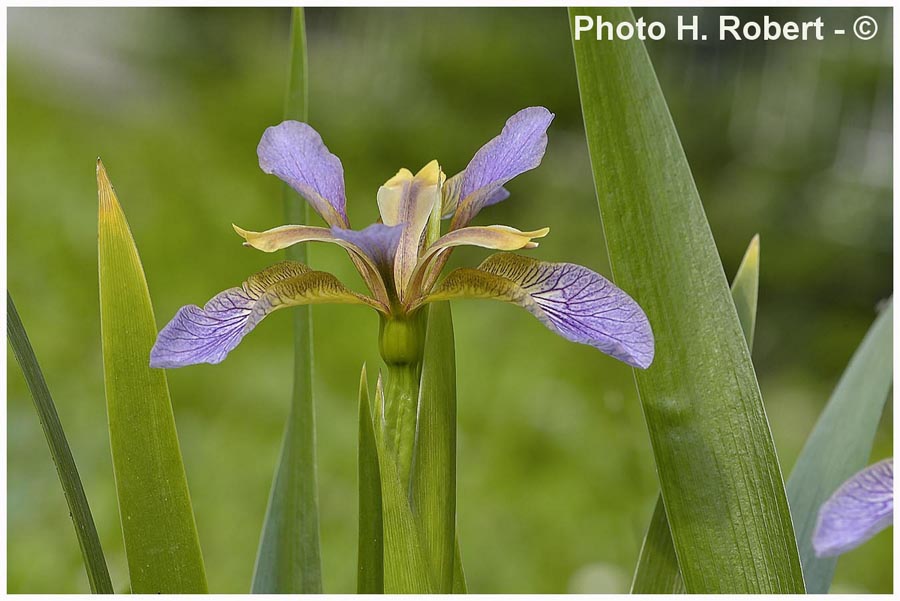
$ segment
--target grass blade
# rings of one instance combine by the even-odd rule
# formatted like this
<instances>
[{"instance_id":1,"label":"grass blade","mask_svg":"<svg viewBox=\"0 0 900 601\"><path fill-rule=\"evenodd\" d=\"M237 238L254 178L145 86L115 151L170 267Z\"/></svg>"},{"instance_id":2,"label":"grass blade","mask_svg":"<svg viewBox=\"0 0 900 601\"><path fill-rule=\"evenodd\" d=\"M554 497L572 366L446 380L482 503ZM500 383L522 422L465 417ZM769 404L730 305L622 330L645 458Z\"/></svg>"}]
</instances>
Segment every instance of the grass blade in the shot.
<instances>
[{"instance_id":1,"label":"grass blade","mask_svg":"<svg viewBox=\"0 0 900 601\"><path fill-rule=\"evenodd\" d=\"M113 464L132 593L206 593L206 576L183 464L164 370L150 368L148 356L158 334L147 285L133 237L103 165L98 160L97 175L99 198L99 272L102 342L108 418Z\"/></svg>"},{"instance_id":2,"label":"grass blade","mask_svg":"<svg viewBox=\"0 0 900 601\"><path fill-rule=\"evenodd\" d=\"M650 436L670 528L688 593L802 593L804 589L798 553L781 473L753 367L718 254L681 145L644 45L637 39L598 42L586 39L574 42L576 66L589 148L609 255L617 283L644 307L656 334L656 358L649 370L634 373ZM634 21L630 9L578 9L570 9L573 29L577 16L599 17L611 22Z\"/></svg>"},{"instance_id":3,"label":"grass blade","mask_svg":"<svg viewBox=\"0 0 900 601\"><path fill-rule=\"evenodd\" d=\"M659 497L643 544L634 577L631 592L635 594L684 594L684 584L681 576L662 497ZM757 234L751 241L742 260L731 286L732 297L748 348L752 351L757 309L759 273L759 238Z\"/></svg>"},{"instance_id":4,"label":"grass blade","mask_svg":"<svg viewBox=\"0 0 900 601\"><path fill-rule=\"evenodd\" d=\"M53 459L75 529L85 566L91 591L95 593L110 594L114 593L105 558L79 474L56 409L42 372L12 298L8 292L7 315L8 340L31 393L39 419Z\"/></svg>"},{"instance_id":5,"label":"grass blade","mask_svg":"<svg viewBox=\"0 0 900 601\"><path fill-rule=\"evenodd\" d=\"M370 406L366 370L365 364L362 369L359 393L359 438L358 461L359 497L359 512L357 590L358 594L379 594L384 592L383 555L383 533L380 471L378 463L378 454L373 417Z\"/></svg>"},{"instance_id":6,"label":"grass blade","mask_svg":"<svg viewBox=\"0 0 900 601\"><path fill-rule=\"evenodd\" d=\"M681 576L662 497L660 495L657 500L651 520L641 549L630 592L634 594L681 594L685 593L683 580Z\"/></svg>"},{"instance_id":7,"label":"grass blade","mask_svg":"<svg viewBox=\"0 0 900 601\"><path fill-rule=\"evenodd\" d=\"M429 304L429 309L422 372L420 379L416 445L412 479L412 499L416 521L431 570L431 576L438 593L453 593L454 572L456 497L456 388L455 351L452 320L449 302Z\"/></svg>"},{"instance_id":8,"label":"grass blade","mask_svg":"<svg viewBox=\"0 0 900 601\"><path fill-rule=\"evenodd\" d=\"M799 549L808 591L812 593L827 593L830 585L838 558L816 558L811 542L819 507L844 481L867 464L878 426L892 384L892 329L893 308L892 300L876 319L852 357L803 448L788 481L787 490L797 532Z\"/></svg>"},{"instance_id":9,"label":"grass blade","mask_svg":"<svg viewBox=\"0 0 900 601\"><path fill-rule=\"evenodd\" d=\"M312 315L309 305L293 308L294 334L294 380L291 406L262 531L251 588L252 593L322 593L322 585L315 438L316 431L312 379ZM290 70L284 118L307 121L307 60L304 12L302 8L293 8L292 16ZM309 205L285 184L283 191L286 223L310 223ZM307 245L296 245L285 250L287 258L307 263Z\"/></svg>"},{"instance_id":10,"label":"grass blade","mask_svg":"<svg viewBox=\"0 0 900 601\"><path fill-rule=\"evenodd\" d=\"M452 592L454 594L467 594L468 591L466 579L461 557L458 539L458 533L454 547L454 566Z\"/></svg>"}]
</instances>

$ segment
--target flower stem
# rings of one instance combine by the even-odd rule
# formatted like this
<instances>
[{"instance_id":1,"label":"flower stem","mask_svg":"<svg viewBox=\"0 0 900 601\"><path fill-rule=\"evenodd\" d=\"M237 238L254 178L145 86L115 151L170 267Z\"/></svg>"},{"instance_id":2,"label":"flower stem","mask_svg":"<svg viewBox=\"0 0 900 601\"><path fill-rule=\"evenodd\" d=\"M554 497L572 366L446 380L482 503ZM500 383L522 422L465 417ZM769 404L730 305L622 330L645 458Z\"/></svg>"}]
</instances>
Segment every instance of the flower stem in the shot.
<instances>
[{"instance_id":1,"label":"flower stem","mask_svg":"<svg viewBox=\"0 0 900 601\"><path fill-rule=\"evenodd\" d=\"M385 416L385 424L388 431L385 437L390 443L393 450L401 481L405 483L409 481L415 440L420 368L421 363L411 364L388 365Z\"/></svg>"},{"instance_id":2,"label":"flower stem","mask_svg":"<svg viewBox=\"0 0 900 601\"><path fill-rule=\"evenodd\" d=\"M402 482L409 482L415 439L419 388L425 332L426 312L417 312L410 316L382 319L380 335L380 350L387 369L383 430L383 438L387 447L393 454Z\"/></svg>"}]
</instances>

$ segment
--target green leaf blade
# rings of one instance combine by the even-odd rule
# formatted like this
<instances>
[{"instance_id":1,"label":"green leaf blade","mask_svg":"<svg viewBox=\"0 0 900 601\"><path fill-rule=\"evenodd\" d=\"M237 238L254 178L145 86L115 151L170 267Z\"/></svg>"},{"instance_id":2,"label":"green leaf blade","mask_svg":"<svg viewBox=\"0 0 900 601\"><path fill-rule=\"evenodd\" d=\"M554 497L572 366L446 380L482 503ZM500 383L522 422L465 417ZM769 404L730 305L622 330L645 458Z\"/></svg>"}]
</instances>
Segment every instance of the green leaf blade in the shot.
<instances>
[{"instance_id":1,"label":"green leaf blade","mask_svg":"<svg viewBox=\"0 0 900 601\"><path fill-rule=\"evenodd\" d=\"M251 593L322 593L322 583L315 439L316 426L312 379L313 347L312 311L309 306L293 308L294 376L291 405L265 517L251 585ZM295 7L292 11L291 52L284 118L307 121L307 99L308 77L304 10ZM307 203L285 184L283 188L285 223L309 223L311 215ZM286 258L308 264L306 245L299 244L286 249Z\"/></svg>"},{"instance_id":2,"label":"green leaf blade","mask_svg":"<svg viewBox=\"0 0 900 601\"><path fill-rule=\"evenodd\" d=\"M812 547L812 537L820 507L843 482L867 464L884 406L888 398L892 380L892 352L893 306L892 301L878 316L855 352L806 442L788 480L787 490L797 532L798 542L808 593L828 593L838 558L817 558Z\"/></svg>"},{"instance_id":3,"label":"green leaf blade","mask_svg":"<svg viewBox=\"0 0 900 601\"><path fill-rule=\"evenodd\" d=\"M659 497L641 550L632 585L631 592L637 594L681 594L685 592L683 580L681 576L662 497ZM731 285L732 296L744 336L749 349L752 350L757 310L759 271L759 237L757 234L751 241Z\"/></svg>"},{"instance_id":4,"label":"green leaf blade","mask_svg":"<svg viewBox=\"0 0 900 601\"><path fill-rule=\"evenodd\" d=\"M38 362L12 298L8 292L7 299L7 317L8 339L32 396L37 413L53 459L75 529L85 566L91 591L96 594L110 594L114 593L104 554L80 477L54 403Z\"/></svg>"},{"instance_id":5,"label":"green leaf blade","mask_svg":"<svg viewBox=\"0 0 900 601\"><path fill-rule=\"evenodd\" d=\"M207 593L206 576L175 425L174 417L164 370L149 368L149 356L157 331L146 280L131 232L103 165L98 160L99 220L99 268L102 346L110 439L118 500L132 589L134 593Z\"/></svg>"},{"instance_id":6,"label":"green leaf blade","mask_svg":"<svg viewBox=\"0 0 900 601\"><path fill-rule=\"evenodd\" d=\"M687 592L702 593L802 593L804 589L798 554L781 474L752 364L712 235L669 112L643 44L639 41L573 41L587 136L609 255L617 284L634 297L645 309L656 334L656 358L650 369L634 372L650 436L669 523ZM570 17L599 15L611 22L634 21L629 9L570 9Z\"/></svg>"},{"instance_id":7,"label":"green leaf blade","mask_svg":"<svg viewBox=\"0 0 900 601\"><path fill-rule=\"evenodd\" d=\"M419 403L414 467L412 477L412 496L416 521L431 568L431 575L439 593L446 594L452 593L454 588L454 557L456 549L456 380L453 326L449 301L429 304L423 364L419 390Z\"/></svg>"},{"instance_id":8,"label":"green leaf blade","mask_svg":"<svg viewBox=\"0 0 900 601\"><path fill-rule=\"evenodd\" d=\"M359 436L358 459L359 512L357 579L357 593L362 594L380 594L384 592L383 522L382 515L381 479L378 461L378 450L368 391L366 369L364 364L362 369L359 393Z\"/></svg>"}]
</instances>

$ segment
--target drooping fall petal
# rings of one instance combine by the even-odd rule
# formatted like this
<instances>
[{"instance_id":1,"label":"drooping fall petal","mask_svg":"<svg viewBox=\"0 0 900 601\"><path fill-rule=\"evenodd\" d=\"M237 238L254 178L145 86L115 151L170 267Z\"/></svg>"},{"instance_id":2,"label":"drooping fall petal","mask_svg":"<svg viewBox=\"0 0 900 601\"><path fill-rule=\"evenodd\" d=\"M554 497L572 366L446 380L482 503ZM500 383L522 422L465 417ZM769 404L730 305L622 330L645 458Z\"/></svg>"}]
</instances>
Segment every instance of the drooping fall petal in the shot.
<instances>
[{"instance_id":1,"label":"drooping fall petal","mask_svg":"<svg viewBox=\"0 0 900 601\"><path fill-rule=\"evenodd\" d=\"M543 262L513 254L501 253L489 257L477 269L457 268L426 298L425 302L463 298L483 298L508 301L525 308L549 328L567 339L592 346L613 357L633 366L646 369L652 363L654 352L654 338L648 319L639 305L624 292L595 272L576 264Z\"/></svg>"},{"instance_id":2,"label":"drooping fall petal","mask_svg":"<svg viewBox=\"0 0 900 601\"><path fill-rule=\"evenodd\" d=\"M343 170L340 159L329 151L318 132L305 123L294 121L285 121L280 124L266 129L257 148L260 168L266 173L276 175L306 199L329 225L339 227L348 227Z\"/></svg>"},{"instance_id":3,"label":"drooping fall petal","mask_svg":"<svg viewBox=\"0 0 900 601\"><path fill-rule=\"evenodd\" d=\"M363 304L379 309L375 302L346 288L331 274L315 271L298 262L284 261L252 276L240 286L223 291L211 299L203 308L193 305L182 307L175 316L160 332L150 354L150 366L160 368L172 368L201 363L218 364L266 315L280 308L305 304L328 303Z\"/></svg>"},{"instance_id":4,"label":"drooping fall petal","mask_svg":"<svg viewBox=\"0 0 900 601\"><path fill-rule=\"evenodd\" d=\"M508 119L501 133L486 144L476 153L466 168L459 188L459 205L450 228L455 229L465 226L487 204L496 203L506 197L505 193L498 192L501 187L515 177L538 166L545 152L547 143L547 130L555 114L542 107L529 107L518 112Z\"/></svg>"},{"instance_id":5,"label":"drooping fall petal","mask_svg":"<svg viewBox=\"0 0 900 601\"><path fill-rule=\"evenodd\" d=\"M845 482L822 506L819 512L818 522L813 537L813 547L819 557L836 556L859 546L893 523L893 459L887 459L861 470Z\"/></svg>"}]
</instances>

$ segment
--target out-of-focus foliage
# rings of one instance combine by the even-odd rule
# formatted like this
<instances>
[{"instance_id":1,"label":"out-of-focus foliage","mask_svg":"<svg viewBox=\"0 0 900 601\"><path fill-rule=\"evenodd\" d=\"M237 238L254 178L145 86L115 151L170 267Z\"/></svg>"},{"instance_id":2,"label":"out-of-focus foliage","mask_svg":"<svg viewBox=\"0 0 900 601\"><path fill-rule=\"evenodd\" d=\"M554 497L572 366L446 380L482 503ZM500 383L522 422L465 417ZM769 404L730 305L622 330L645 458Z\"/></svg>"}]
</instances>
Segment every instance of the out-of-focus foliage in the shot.
<instances>
[{"instance_id":1,"label":"out-of-focus foliage","mask_svg":"<svg viewBox=\"0 0 900 601\"><path fill-rule=\"evenodd\" d=\"M94 161L99 153L116 176L117 192L129 197L129 221L141 253L158 320L163 324L183 303L203 301L275 259L241 247L229 224L262 229L281 224L280 182L257 169L255 148L263 129L282 115L289 18L288 9L15 9L9 12L8 280L65 422L117 588L126 578L105 427L96 273ZM648 44L728 274L734 274L748 239L759 231L767 254L761 276L754 360L782 465L787 474L837 378L874 316L873 304L891 294L891 27L889 10L866 9L880 20L881 33L868 44L846 35L817 43L689 43L672 40ZM475 592L626 591L659 487L630 369L592 350L557 338L523 312L494 303L459 303L454 307L459 401L458 528L469 586ZM582 127L565 9L308 10L307 14L310 60L310 120L345 165L351 220L360 225L374 220L376 187L403 166L417 168L438 157L448 174L459 170L515 109L541 103L557 113L543 166L511 183L512 198L481 213L478 222L553 228L533 257L579 262L609 276ZM246 592L290 396L291 342L287 312L269 319L221 365L186 368L167 374L212 592ZM315 310L320 497L325 591L355 591L357 386L359 364L378 365L376 318L363 308L324 306ZM10 368L8 415L8 587L11 592L88 591L76 542L63 536L69 518L23 380ZM885 533L840 560L833 591L891 591L891 534ZM310 260L358 288L361 284L341 250L315 246ZM850 27L858 10L793 9L767 12L785 18L823 18ZM871 459L890 455L891 429L885 419ZM462 248L451 263L476 263L486 252ZM635 11L675 27L676 11ZM711 24L721 8L702 12Z\"/></svg>"}]
</instances>

